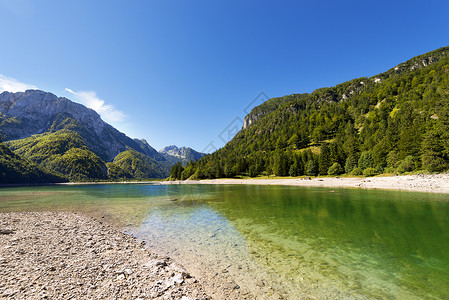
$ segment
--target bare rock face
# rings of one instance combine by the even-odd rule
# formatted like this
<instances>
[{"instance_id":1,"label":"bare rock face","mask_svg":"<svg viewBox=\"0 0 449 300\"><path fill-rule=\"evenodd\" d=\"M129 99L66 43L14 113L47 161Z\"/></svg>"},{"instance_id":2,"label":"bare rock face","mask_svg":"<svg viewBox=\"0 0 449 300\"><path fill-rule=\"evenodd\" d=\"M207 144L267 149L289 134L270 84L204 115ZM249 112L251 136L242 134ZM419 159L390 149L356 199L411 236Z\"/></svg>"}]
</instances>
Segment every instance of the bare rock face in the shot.
<instances>
[{"instance_id":1,"label":"bare rock face","mask_svg":"<svg viewBox=\"0 0 449 300\"><path fill-rule=\"evenodd\" d=\"M61 129L68 129L79 133L88 147L101 158L105 161L112 161L117 154L130 148L142 153L145 153L138 143L102 120L99 114L94 111L80 104L73 102L66 98L58 97L51 93L38 90L26 90L28 91L15 93L6 92L0 93L0 132L4 141L19 139L46 132L54 132Z\"/></svg>"},{"instance_id":2,"label":"bare rock face","mask_svg":"<svg viewBox=\"0 0 449 300\"><path fill-rule=\"evenodd\" d=\"M201 153L196 151L191 148L187 147L183 147L179 148L178 147L174 145L170 145L165 147L159 151L167 160L173 163L177 163L179 161L185 164L188 162L192 161L196 161L206 155L205 153Z\"/></svg>"},{"instance_id":3,"label":"bare rock face","mask_svg":"<svg viewBox=\"0 0 449 300\"><path fill-rule=\"evenodd\" d=\"M243 130L247 129L249 127L260 118L266 114L262 112L258 113L251 113L246 116L245 115L244 122L242 129Z\"/></svg>"}]
</instances>

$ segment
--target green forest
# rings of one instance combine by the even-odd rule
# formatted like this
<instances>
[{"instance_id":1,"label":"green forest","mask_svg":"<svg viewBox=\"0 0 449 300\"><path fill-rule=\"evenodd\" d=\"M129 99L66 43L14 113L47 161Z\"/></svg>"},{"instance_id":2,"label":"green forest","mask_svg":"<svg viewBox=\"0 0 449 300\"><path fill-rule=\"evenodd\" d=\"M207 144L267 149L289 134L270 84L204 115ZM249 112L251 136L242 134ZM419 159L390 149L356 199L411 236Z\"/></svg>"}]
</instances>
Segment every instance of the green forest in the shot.
<instances>
[{"instance_id":1,"label":"green forest","mask_svg":"<svg viewBox=\"0 0 449 300\"><path fill-rule=\"evenodd\" d=\"M31 183L38 183L61 182L67 181L64 177L44 169L37 164L29 160L23 158L12 151L1 142L1 136L0 139L0 182L3 184L13 184L22 182Z\"/></svg>"},{"instance_id":2,"label":"green forest","mask_svg":"<svg viewBox=\"0 0 449 300\"><path fill-rule=\"evenodd\" d=\"M170 166L168 162L162 166L151 157L131 149L118 154L113 162L106 163L87 147L82 137L76 132L65 129L50 133L37 134L23 139L8 141L0 144L0 160L1 184L24 183L44 183L74 181L88 181L109 180L113 181L126 180L140 180L158 178L161 173L168 173Z\"/></svg>"},{"instance_id":3,"label":"green forest","mask_svg":"<svg viewBox=\"0 0 449 300\"><path fill-rule=\"evenodd\" d=\"M449 170L449 47L444 47L409 60L384 73L368 78L359 78L328 88L321 88L309 94L297 94L271 99L253 110L250 114L254 120L247 128L243 129L227 144L220 150L184 167L175 164L170 174L170 179L199 179L244 176L330 176L345 174L371 176L379 174L402 174L408 172L443 172Z\"/></svg>"}]
</instances>

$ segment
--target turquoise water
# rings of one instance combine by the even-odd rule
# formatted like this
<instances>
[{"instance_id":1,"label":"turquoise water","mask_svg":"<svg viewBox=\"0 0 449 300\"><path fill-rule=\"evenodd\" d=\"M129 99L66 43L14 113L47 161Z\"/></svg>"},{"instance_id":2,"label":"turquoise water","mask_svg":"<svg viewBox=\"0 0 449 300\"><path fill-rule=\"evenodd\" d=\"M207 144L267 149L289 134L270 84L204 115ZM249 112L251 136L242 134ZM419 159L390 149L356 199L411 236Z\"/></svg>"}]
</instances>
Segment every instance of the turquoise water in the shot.
<instances>
[{"instance_id":1,"label":"turquoise water","mask_svg":"<svg viewBox=\"0 0 449 300\"><path fill-rule=\"evenodd\" d=\"M72 210L87 213L124 226L127 232L149 242L156 251L180 259L187 269L197 269L206 276L222 269L242 287L256 291L263 286L271 286L283 296L293 299L301 297L391 299L449 299L449 195L371 190L310 188L276 186L216 185L133 185L98 185L13 188L0 189L0 211L45 210Z\"/></svg>"}]
</instances>

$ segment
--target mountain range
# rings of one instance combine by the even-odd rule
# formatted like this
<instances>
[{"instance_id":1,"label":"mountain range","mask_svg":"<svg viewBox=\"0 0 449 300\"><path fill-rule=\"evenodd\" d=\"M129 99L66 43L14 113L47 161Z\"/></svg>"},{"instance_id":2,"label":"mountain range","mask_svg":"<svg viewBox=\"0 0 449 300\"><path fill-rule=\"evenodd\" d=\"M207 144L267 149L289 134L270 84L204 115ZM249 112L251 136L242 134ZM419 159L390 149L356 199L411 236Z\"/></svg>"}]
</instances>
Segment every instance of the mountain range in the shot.
<instances>
[{"instance_id":1,"label":"mountain range","mask_svg":"<svg viewBox=\"0 0 449 300\"><path fill-rule=\"evenodd\" d=\"M24 92L12 93L6 92L0 93L0 134L4 143L2 147L8 147L14 152L16 160L22 160L30 170L39 165L39 172L48 172L51 178L78 180L112 179L117 180L122 178L131 179L164 178L168 176L171 166L179 162L185 163L191 159L195 160L199 159L199 153L189 148L185 148L180 152L173 155L166 153L160 153L150 146L146 140L130 138L102 120L99 114L93 110L63 97L58 97L51 93L38 90L28 90ZM9 172L3 171L2 184L11 181ZM5 150L2 161L8 161ZM6 170L5 162L1 167Z\"/></svg>"},{"instance_id":2,"label":"mountain range","mask_svg":"<svg viewBox=\"0 0 449 300\"><path fill-rule=\"evenodd\" d=\"M21 93L0 93L0 134L4 141L0 146L0 182L36 182L70 180L74 181L98 179L105 180L139 179L148 178L194 179L251 176L333 176L343 174L372 176L378 174L398 174L410 172L444 172L449 170L449 47L444 47L413 58L375 76L358 78L330 87L321 88L309 93L294 94L270 99L252 110L245 118L243 126L239 133L221 149L207 156L185 147L169 146L157 151L144 140L132 139L103 121L96 112L72 101L39 90L31 90Z\"/></svg>"}]
</instances>

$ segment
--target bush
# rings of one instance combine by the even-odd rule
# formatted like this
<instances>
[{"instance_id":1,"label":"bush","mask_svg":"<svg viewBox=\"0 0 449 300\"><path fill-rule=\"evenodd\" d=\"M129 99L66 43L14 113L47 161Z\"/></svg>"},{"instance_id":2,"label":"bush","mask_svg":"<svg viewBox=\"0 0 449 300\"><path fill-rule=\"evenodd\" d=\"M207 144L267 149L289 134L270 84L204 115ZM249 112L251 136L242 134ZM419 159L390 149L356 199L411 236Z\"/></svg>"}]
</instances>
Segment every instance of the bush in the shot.
<instances>
[{"instance_id":1,"label":"bush","mask_svg":"<svg viewBox=\"0 0 449 300\"><path fill-rule=\"evenodd\" d=\"M313 160L308 160L305 167L305 175L312 176L316 176L318 172L318 168Z\"/></svg>"},{"instance_id":2,"label":"bush","mask_svg":"<svg viewBox=\"0 0 449 300\"><path fill-rule=\"evenodd\" d=\"M389 152L386 159L387 165L389 167L395 169L398 167L399 161L399 156L397 152L397 151L392 150L394 151Z\"/></svg>"},{"instance_id":3,"label":"bush","mask_svg":"<svg viewBox=\"0 0 449 300\"><path fill-rule=\"evenodd\" d=\"M413 170L415 165L413 156L409 155L411 156L408 156L403 160L400 162L397 168L397 170L399 173L403 173L412 171Z\"/></svg>"},{"instance_id":4,"label":"bush","mask_svg":"<svg viewBox=\"0 0 449 300\"><path fill-rule=\"evenodd\" d=\"M369 176L373 176L378 174L378 170L375 168L365 168L367 169L363 170L363 175L369 177Z\"/></svg>"},{"instance_id":5,"label":"bush","mask_svg":"<svg viewBox=\"0 0 449 300\"><path fill-rule=\"evenodd\" d=\"M343 173L343 169L339 163L335 163L329 168L328 173L328 175L338 175Z\"/></svg>"},{"instance_id":6,"label":"bush","mask_svg":"<svg viewBox=\"0 0 449 300\"><path fill-rule=\"evenodd\" d=\"M250 177L256 177L258 174L257 169L255 165L252 165L249 167L248 174Z\"/></svg>"},{"instance_id":7,"label":"bush","mask_svg":"<svg viewBox=\"0 0 449 300\"><path fill-rule=\"evenodd\" d=\"M351 155L347 157L345 165L345 172L347 173L351 173L354 168L357 168L358 160L354 155Z\"/></svg>"},{"instance_id":8,"label":"bush","mask_svg":"<svg viewBox=\"0 0 449 300\"><path fill-rule=\"evenodd\" d=\"M447 162L442 158L437 156L432 153L424 153L422 157L422 167L430 172L441 172L447 170L448 166Z\"/></svg>"},{"instance_id":9,"label":"bush","mask_svg":"<svg viewBox=\"0 0 449 300\"><path fill-rule=\"evenodd\" d=\"M357 167L353 169L351 173L351 175L357 175L355 176L361 175L363 174L363 170L361 168Z\"/></svg>"},{"instance_id":10,"label":"bush","mask_svg":"<svg viewBox=\"0 0 449 300\"><path fill-rule=\"evenodd\" d=\"M358 161L358 166L363 169L370 168L374 167L374 161L372 157L371 152L367 151L363 151Z\"/></svg>"},{"instance_id":11,"label":"bush","mask_svg":"<svg viewBox=\"0 0 449 300\"><path fill-rule=\"evenodd\" d=\"M389 174L391 174L396 173L396 169L392 167L387 167L384 171L384 173Z\"/></svg>"}]
</instances>

